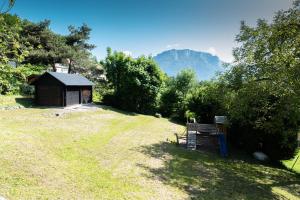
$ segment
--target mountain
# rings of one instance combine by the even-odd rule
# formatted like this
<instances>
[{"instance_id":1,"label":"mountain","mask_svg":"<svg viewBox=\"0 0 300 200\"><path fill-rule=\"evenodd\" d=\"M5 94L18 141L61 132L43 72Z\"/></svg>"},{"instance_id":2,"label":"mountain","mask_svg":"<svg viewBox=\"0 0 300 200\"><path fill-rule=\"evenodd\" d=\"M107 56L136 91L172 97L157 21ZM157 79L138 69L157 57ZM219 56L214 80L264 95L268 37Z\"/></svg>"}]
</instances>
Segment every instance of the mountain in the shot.
<instances>
[{"instance_id":1,"label":"mountain","mask_svg":"<svg viewBox=\"0 0 300 200\"><path fill-rule=\"evenodd\" d=\"M181 50L171 49L173 50L168 50L158 54L152 58L158 63L162 70L170 76L174 76L184 68L191 68L195 70L199 80L208 80L214 77L215 73L219 71L224 71L222 65L222 61L218 57L213 55L209 53L197 51L186 49Z\"/></svg>"}]
</instances>

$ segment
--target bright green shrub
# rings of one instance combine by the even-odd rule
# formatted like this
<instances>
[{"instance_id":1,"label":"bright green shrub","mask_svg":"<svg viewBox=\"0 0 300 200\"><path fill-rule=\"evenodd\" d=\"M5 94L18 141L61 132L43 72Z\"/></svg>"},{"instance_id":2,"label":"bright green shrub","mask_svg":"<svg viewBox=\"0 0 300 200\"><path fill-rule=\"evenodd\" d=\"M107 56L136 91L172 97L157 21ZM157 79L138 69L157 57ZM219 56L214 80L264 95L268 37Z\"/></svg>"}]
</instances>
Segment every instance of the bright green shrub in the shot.
<instances>
[{"instance_id":1,"label":"bright green shrub","mask_svg":"<svg viewBox=\"0 0 300 200\"><path fill-rule=\"evenodd\" d=\"M145 113L154 113L157 106L157 102L159 93L163 82L162 77L162 73L156 63L150 58L144 56L134 59L128 56L121 52L116 52L112 53L110 49L108 49L108 55L106 59L102 64L106 70L107 78L113 92L113 94L108 94L108 97L105 97L105 102L123 109L136 112Z\"/></svg>"},{"instance_id":2,"label":"bright green shrub","mask_svg":"<svg viewBox=\"0 0 300 200\"><path fill-rule=\"evenodd\" d=\"M46 69L44 68L46 67L42 66L22 65L16 68L9 65L0 65L0 94L4 95L11 94L18 94L29 95L33 94L33 90L32 87L27 84L27 80L26 77L32 74L40 74Z\"/></svg>"}]
</instances>

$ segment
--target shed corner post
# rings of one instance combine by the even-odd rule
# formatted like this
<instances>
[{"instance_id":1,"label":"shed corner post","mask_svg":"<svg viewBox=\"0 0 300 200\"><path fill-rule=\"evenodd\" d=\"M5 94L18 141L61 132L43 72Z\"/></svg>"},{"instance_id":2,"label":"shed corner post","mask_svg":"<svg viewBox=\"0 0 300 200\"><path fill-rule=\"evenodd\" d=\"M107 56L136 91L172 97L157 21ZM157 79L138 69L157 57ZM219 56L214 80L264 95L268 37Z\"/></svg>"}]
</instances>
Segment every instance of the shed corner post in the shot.
<instances>
[{"instance_id":1,"label":"shed corner post","mask_svg":"<svg viewBox=\"0 0 300 200\"><path fill-rule=\"evenodd\" d=\"M64 97L63 95L64 103L63 107L64 105L64 107L67 106L66 101L67 103L66 95L67 97L66 92L67 94L67 88L68 87L64 86Z\"/></svg>"},{"instance_id":2,"label":"shed corner post","mask_svg":"<svg viewBox=\"0 0 300 200\"><path fill-rule=\"evenodd\" d=\"M90 103L93 103L93 92L94 86L91 86L91 92Z\"/></svg>"},{"instance_id":3,"label":"shed corner post","mask_svg":"<svg viewBox=\"0 0 300 200\"><path fill-rule=\"evenodd\" d=\"M79 104L82 104L83 100L82 102L82 93L83 89L81 87L79 90Z\"/></svg>"}]
</instances>

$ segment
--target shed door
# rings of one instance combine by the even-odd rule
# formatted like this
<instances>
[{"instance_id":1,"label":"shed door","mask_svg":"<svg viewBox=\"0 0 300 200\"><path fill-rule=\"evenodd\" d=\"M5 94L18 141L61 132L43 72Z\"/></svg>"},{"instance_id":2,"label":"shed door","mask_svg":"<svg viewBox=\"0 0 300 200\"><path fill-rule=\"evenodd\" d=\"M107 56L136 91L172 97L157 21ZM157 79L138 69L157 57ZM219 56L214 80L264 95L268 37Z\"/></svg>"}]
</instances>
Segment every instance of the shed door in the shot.
<instances>
[{"instance_id":1,"label":"shed door","mask_svg":"<svg viewBox=\"0 0 300 200\"><path fill-rule=\"evenodd\" d=\"M77 104L81 103L79 101L79 91L67 91L66 96L66 105L68 106Z\"/></svg>"},{"instance_id":2,"label":"shed door","mask_svg":"<svg viewBox=\"0 0 300 200\"><path fill-rule=\"evenodd\" d=\"M89 89L83 89L82 92L82 103L90 103L91 101L91 90Z\"/></svg>"}]
</instances>

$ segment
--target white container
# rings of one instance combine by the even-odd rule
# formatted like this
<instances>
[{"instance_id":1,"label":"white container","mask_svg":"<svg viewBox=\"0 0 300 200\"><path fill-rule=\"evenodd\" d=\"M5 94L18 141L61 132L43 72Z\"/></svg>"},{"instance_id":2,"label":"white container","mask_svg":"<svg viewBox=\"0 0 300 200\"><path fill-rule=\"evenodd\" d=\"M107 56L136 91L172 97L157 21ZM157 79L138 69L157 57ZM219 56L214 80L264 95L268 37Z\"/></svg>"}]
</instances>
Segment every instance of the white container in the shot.
<instances>
[{"instance_id":1,"label":"white container","mask_svg":"<svg viewBox=\"0 0 300 200\"><path fill-rule=\"evenodd\" d=\"M215 116L215 123L218 124L226 124L227 122L227 117L225 116Z\"/></svg>"}]
</instances>

